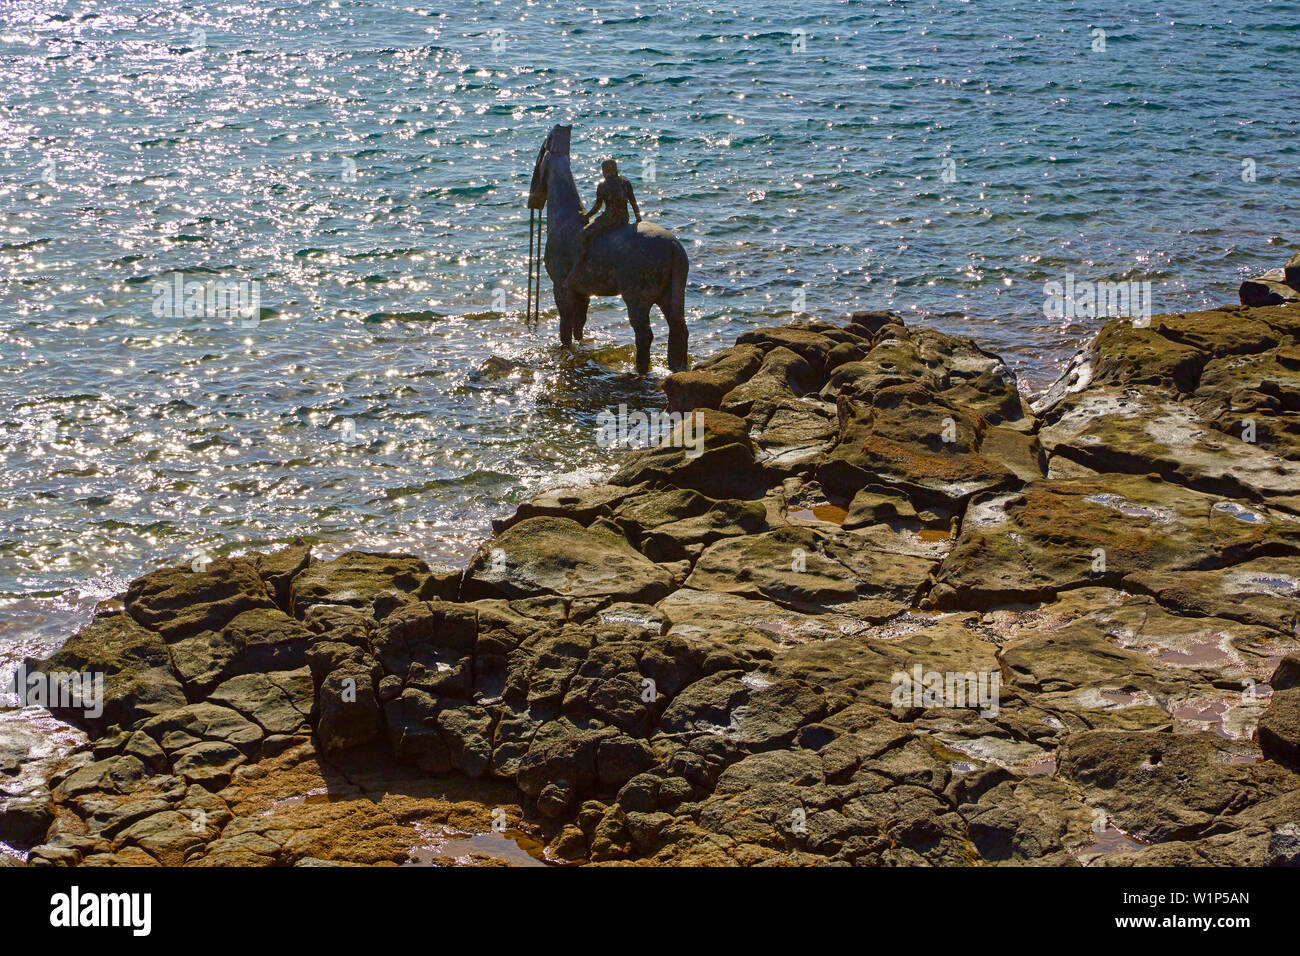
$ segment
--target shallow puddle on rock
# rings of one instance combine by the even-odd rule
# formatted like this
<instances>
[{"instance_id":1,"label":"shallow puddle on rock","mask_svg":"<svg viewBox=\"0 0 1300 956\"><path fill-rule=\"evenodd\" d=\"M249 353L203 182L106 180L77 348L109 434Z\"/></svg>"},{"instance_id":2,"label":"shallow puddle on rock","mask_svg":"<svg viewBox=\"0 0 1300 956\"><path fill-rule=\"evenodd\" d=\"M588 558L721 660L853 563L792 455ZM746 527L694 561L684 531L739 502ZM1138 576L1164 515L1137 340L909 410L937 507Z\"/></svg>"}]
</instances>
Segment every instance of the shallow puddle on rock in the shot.
<instances>
[{"instance_id":1,"label":"shallow puddle on rock","mask_svg":"<svg viewBox=\"0 0 1300 956\"><path fill-rule=\"evenodd\" d=\"M983 769L988 765L983 761L972 759L966 754L949 746L941 737L930 734L922 734L918 736L928 743L935 756L947 763L951 772L956 773L972 773Z\"/></svg>"},{"instance_id":2,"label":"shallow puddle on rock","mask_svg":"<svg viewBox=\"0 0 1300 956\"><path fill-rule=\"evenodd\" d=\"M1096 695L1102 702L1103 707L1107 709L1118 709L1145 704L1153 703L1154 699L1147 694L1138 692L1130 692L1108 689L1096 690Z\"/></svg>"},{"instance_id":3,"label":"shallow puddle on rock","mask_svg":"<svg viewBox=\"0 0 1300 956\"><path fill-rule=\"evenodd\" d=\"M1225 574L1220 590L1225 593L1240 592L1264 594L1282 597L1289 597L1300 591L1300 579L1279 573L1269 573L1245 571L1230 571Z\"/></svg>"},{"instance_id":4,"label":"shallow puddle on rock","mask_svg":"<svg viewBox=\"0 0 1300 956\"><path fill-rule=\"evenodd\" d=\"M1154 657L1162 663L1172 667L1214 668L1221 670L1240 670L1244 665L1242 659L1231 646L1229 635L1220 632L1203 631L1181 635L1155 635L1131 634L1117 637L1115 642L1122 647L1134 649Z\"/></svg>"},{"instance_id":5,"label":"shallow puddle on rock","mask_svg":"<svg viewBox=\"0 0 1300 956\"><path fill-rule=\"evenodd\" d=\"M1184 646L1176 648L1167 647L1158 649L1157 656L1163 663L1177 666L1231 667L1240 665L1240 660L1230 653L1216 641L1202 638L1190 638L1185 641Z\"/></svg>"},{"instance_id":6,"label":"shallow puddle on rock","mask_svg":"<svg viewBox=\"0 0 1300 956\"><path fill-rule=\"evenodd\" d=\"M920 541L930 543L950 540L951 536L950 531L946 529L924 528L917 532L917 537Z\"/></svg>"},{"instance_id":7,"label":"shallow puddle on rock","mask_svg":"<svg viewBox=\"0 0 1300 956\"><path fill-rule=\"evenodd\" d=\"M1224 762L1233 765L1249 765L1263 762L1265 758L1261 750L1252 746L1237 752L1230 752L1224 755Z\"/></svg>"},{"instance_id":8,"label":"shallow puddle on rock","mask_svg":"<svg viewBox=\"0 0 1300 956\"><path fill-rule=\"evenodd\" d=\"M1057 763L1055 754L1049 754L1042 757L1032 759L1019 765L1015 769L1027 776L1036 775L1053 776L1056 772Z\"/></svg>"},{"instance_id":9,"label":"shallow puddle on rock","mask_svg":"<svg viewBox=\"0 0 1300 956\"><path fill-rule=\"evenodd\" d=\"M1243 682L1242 693L1242 700L1244 704L1256 703L1260 706L1266 706L1273 695L1273 688L1264 680L1257 680L1250 678ZM1276 669L1282 658L1267 659L1268 665L1266 672L1271 675Z\"/></svg>"},{"instance_id":10,"label":"shallow puddle on rock","mask_svg":"<svg viewBox=\"0 0 1300 956\"><path fill-rule=\"evenodd\" d=\"M722 627L741 626L762 632L781 645L794 645L855 635L869 630L871 623L858 616L830 611L819 615L805 614L789 610L771 602L745 598L729 594L681 589L662 601L658 609L670 620L676 618L677 622L671 625L667 634L694 639L709 639L714 636L713 628L715 624Z\"/></svg>"},{"instance_id":11,"label":"shallow puddle on rock","mask_svg":"<svg viewBox=\"0 0 1300 956\"><path fill-rule=\"evenodd\" d=\"M819 520L824 521L838 525L842 525L847 516L847 510L841 507L830 504L816 506L812 509L814 516Z\"/></svg>"},{"instance_id":12,"label":"shallow puddle on rock","mask_svg":"<svg viewBox=\"0 0 1300 956\"><path fill-rule=\"evenodd\" d=\"M894 640L908 636L935 625L943 618L950 616L950 612L909 610L882 624L871 628L865 636L873 640Z\"/></svg>"},{"instance_id":13,"label":"shallow puddle on rock","mask_svg":"<svg viewBox=\"0 0 1300 956\"><path fill-rule=\"evenodd\" d=\"M801 508L788 511L786 516L790 519L812 522L817 522L842 526L847 516L847 509L826 503L813 506L809 508Z\"/></svg>"},{"instance_id":14,"label":"shallow puddle on rock","mask_svg":"<svg viewBox=\"0 0 1300 956\"><path fill-rule=\"evenodd\" d=\"M871 629L869 622L838 614L828 614L815 617L785 610L773 605L775 612L771 615L737 620L754 630L770 635L781 645L792 646L818 641L855 635ZM698 636L707 636L709 631L701 629Z\"/></svg>"},{"instance_id":15,"label":"shallow puddle on rock","mask_svg":"<svg viewBox=\"0 0 1300 956\"><path fill-rule=\"evenodd\" d=\"M487 863L497 863L509 866L526 867L546 866L542 844L521 831L508 829L503 832L492 831L468 833L444 827L430 834L421 833L421 837L429 842L410 848L410 858L406 866L480 865Z\"/></svg>"},{"instance_id":16,"label":"shallow puddle on rock","mask_svg":"<svg viewBox=\"0 0 1300 956\"><path fill-rule=\"evenodd\" d=\"M1128 517L1143 518L1166 523L1174 520L1173 514L1163 509L1138 504L1115 494L1109 493L1101 493L1087 496L1083 500L1113 509Z\"/></svg>"},{"instance_id":17,"label":"shallow puddle on rock","mask_svg":"<svg viewBox=\"0 0 1300 956\"><path fill-rule=\"evenodd\" d=\"M1268 518L1263 514L1233 501L1220 501L1213 506L1213 510L1225 513L1238 520L1253 524L1262 524L1268 522Z\"/></svg>"},{"instance_id":18,"label":"shallow puddle on rock","mask_svg":"<svg viewBox=\"0 0 1300 956\"><path fill-rule=\"evenodd\" d=\"M1142 849L1146 845L1108 823L1103 831L1094 831L1094 843L1080 851L1079 855L1086 858L1105 853L1133 853Z\"/></svg>"},{"instance_id":19,"label":"shallow puddle on rock","mask_svg":"<svg viewBox=\"0 0 1300 956\"><path fill-rule=\"evenodd\" d=\"M1300 648L1293 645L1285 645L1281 647L1272 647L1265 650L1261 648L1250 648L1259 655L1260 665L1258 671L1258 676L1248 678L1253 684L1257 692L1265 693L1271 695L1272 691L1266 682L1275 672L1278 666L1285 657L1294 654L1300 654Z\"/></svg>"},{"instance_id":20,"label":"shallow puddle on rock","mask_svg":"<svg viewBox=\"0 0 1300 956\"><path fill-rule=\"evenodd\" d=\"M1259 693L1252 700L1238 694L1229 696L1203 696L1189 697L1171 702L1167 709L1171 716L1190 725L1192 729L1210 731L1227 740L1248 743L1253 739L1260 717L1267 704L1267 698Z\"/></svg>"},{"instance_id":21,"label":"shallow puddle on rock","mask_svg":"<svg viewBox=\"0 0 1300 956\"><path fill-rule=\"evenodd\" d=\"M640 613L629 610L607 610L601 612L599 616L601 623L608 624L629 624L656 633L661 633L665 620L661 617L655 617L645 613Z\"/></svg>"},{"instance_id":22,"label":"shallow puddle on rock","mask_svg":"<svg viewBox=\"0 0 1300 956\"><path fill-rule=\"evenodd\" d=\"M332 794L325 788L317 788L302 794L297 794L274 801L268 809L263 812L263 816L273 814L280 807L316 804L324 804L343 799L355 799L362 795L360 791L344 794Z\"/></svg>"},{"instance_id":23,"label":"shallow puddle on rock","mask_svg":"<svg viewBox=\"0 0 1300 956\"><path fill-rule=\"evenodd\" d=\"M828 635L821 627L806 626L798 622L783 620L776 621L754 620L749 623L754 629L769 635L780 644L792 646L823 639L834 635ZM700 636L706 636L708 631L700 628ZM678 633L685 631L684 627Z\"/></svg>"},{"instance_id":24,"label":"shallow puddle on rock","mask_svg":"<svg viewBox=\"0 0 1300 956\"><path fill-rule=\"evenodd\" d=\"M1008 493L991 498L971 503L968 507L962 522L963 531L971 531L982 528L989 528L1005 524L1009 520L1004 509L1008 503L1017 497L1017 493Z\"/></svg>"},{"instance_id":25,"label":"shallow puddle on rock","mask_svg":"<svg viewBox=\"0 0 1300 956\"><path fill-rule=\"evenodd\" d=\"M787 467L815 458L830 446L828 441L814 440L792 444L780 442L779 437L775 440L771 437L771 430L760 433L750 433L759 450L758 460L761 465L776 468Z\"/></svg>"},{"instance_id":26,"label":"shallow puddle on rock","mask_svg":"<svg viewBox=\"0 0 1300 956\"><path fill-rule=\"evenodd\" d=\"M1221 725L1223 717L1228 708L1228 702L1220 699L1198 698L1175 703L1169 709L1171 715L1179 719L1198 722L1207 722Z\"/></svg>"},{"instance_id":27,"label":"shallow puddle on rock","mask_svg":"<svg viewBox=\"0 0 1300 956\"><path fill-rule=\"evenodd\" d=\"M1056 758L1054 753L1045 751L1035 745L993 736L969 738L943 733L935 733L932 737L941 743L954 770L962 772L957 765L966 763L961 758L969 758L981 765L992 764L1025 776L1036 775L1053 775L1056 770Z\"/></svg>"}]
</instances>

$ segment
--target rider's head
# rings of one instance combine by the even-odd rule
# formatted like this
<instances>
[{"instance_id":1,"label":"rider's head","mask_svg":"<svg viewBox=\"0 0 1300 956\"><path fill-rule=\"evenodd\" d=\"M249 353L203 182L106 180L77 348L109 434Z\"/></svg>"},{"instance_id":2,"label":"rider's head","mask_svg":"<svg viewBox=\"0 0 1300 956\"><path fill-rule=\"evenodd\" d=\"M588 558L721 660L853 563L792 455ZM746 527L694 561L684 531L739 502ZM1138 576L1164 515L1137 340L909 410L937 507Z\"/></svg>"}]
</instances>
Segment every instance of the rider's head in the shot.
<instances>
[{"instance_id":1,"label":"rider's head","mask_svg":"<svg viewBox=\"0 0 1300 956\"><path fill-rule=\"evenodd\" d=\"M602 174L608 177L611 177L617 175L617 162L612 158L608 158L603 161L601 165Z\"/></svg>"}]
</instances>

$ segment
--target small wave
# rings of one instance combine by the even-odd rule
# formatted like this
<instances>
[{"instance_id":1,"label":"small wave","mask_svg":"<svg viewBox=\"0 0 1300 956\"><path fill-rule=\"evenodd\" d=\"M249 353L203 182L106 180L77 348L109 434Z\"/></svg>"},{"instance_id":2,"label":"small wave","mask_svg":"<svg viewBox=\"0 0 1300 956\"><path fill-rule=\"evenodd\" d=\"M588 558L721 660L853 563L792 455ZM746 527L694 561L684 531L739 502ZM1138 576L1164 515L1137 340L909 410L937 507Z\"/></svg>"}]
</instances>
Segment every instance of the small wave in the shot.
<instances>
[{"instance_id":1,"label":"small wave","mask_svg":"<svg viewBox=\"0 0 1300 956\"><path fill-rule=\"evenodd\" d=\"M449 318L446 314L428 310L417 310L419 311L395 312L374 312L366 315L363 321L372 324L390 322L429 322Z\"/></svg>"}]
</instances>

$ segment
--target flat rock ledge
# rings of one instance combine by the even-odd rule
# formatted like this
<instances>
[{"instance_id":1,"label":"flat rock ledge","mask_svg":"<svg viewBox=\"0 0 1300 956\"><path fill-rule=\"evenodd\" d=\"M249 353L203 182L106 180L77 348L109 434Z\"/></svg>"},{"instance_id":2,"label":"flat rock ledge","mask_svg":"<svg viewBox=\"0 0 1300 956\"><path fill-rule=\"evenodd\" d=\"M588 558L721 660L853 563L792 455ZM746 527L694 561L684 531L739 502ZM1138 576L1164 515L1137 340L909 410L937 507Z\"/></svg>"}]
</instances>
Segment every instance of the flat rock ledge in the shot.
<instances>
[{"instance_id":1,"label":"flat rock ledge","mask_svg":"<svg viewBox=\"0 0 1300 956\"><path fill-rule=\"evenodd\" d=\"M549 491L502 521L465 570L430 566L412 555L353 553L317 561L306 546L146 574L34 671L106 673L103 715L55 710L87 731L89 742L50 777L48 793L10 801L0 815L0 839L30 848L30 865L405 863L436 835L510 832L550 862L682 864L1043 865L1300 864L1300 306L1233 307L1108 324L1032 409L1005 363L970 340L907 325L890 312L855 313L844 326L812 321L745 333L733 348L665 382L669 406L685 423L659 447L623 453L607 484ZM997 692L989 701L955 693L967 678Z\"/></svg>"}]
</instances>

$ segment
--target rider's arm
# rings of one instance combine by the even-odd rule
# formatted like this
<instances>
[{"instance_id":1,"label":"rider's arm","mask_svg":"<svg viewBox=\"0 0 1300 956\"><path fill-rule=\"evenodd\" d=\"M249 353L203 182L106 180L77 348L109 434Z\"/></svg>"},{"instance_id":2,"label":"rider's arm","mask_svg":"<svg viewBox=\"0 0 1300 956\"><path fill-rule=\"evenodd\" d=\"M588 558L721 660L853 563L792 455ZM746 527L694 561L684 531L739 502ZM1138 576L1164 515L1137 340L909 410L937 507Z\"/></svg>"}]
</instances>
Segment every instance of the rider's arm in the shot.
<instances>
[{"instance_id":1,"label":"rider's arm","mask_svg":"<svg viewBox=\"0 0 1300 956\"><path fill-rule=\"evenodd\" d=\"M597 188L595 201L592 207L587 211L588 218L595 217L605 200L603 181Z\"/></svg>"},{"instance_id":2,"label":"rider's arm","mask_svg":"<svg viewBox=\"0 0 1300 956\"><path fill-rule=\"evenodd\" d=\"M631 184L625 179L627 191L628 199L635 215L636 222L640 222L642 218Z\"/></svg>"}]
</instances>

